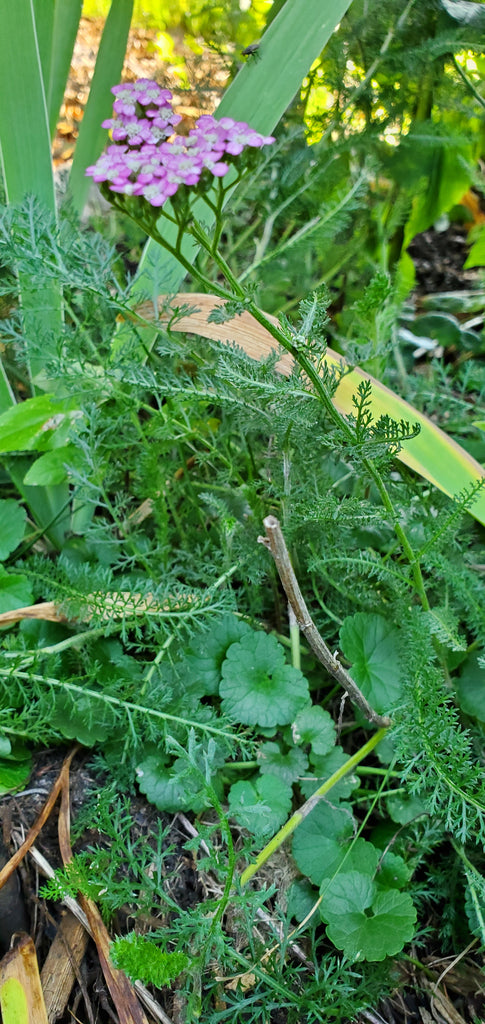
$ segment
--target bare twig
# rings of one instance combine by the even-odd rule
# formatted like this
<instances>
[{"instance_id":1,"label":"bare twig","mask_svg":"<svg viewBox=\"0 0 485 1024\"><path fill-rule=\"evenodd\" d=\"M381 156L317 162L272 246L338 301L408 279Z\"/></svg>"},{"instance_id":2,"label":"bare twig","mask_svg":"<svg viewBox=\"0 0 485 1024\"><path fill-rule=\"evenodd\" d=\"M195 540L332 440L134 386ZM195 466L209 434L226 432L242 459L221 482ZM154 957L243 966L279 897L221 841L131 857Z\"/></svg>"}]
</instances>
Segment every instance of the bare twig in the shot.
<instances>
[{"instance_id":1,"label":"bare twig","mask_svg":"<svg viewBox=\"0 0 485 1024\"><path fill-rule=\"evenodd\" d=\"M258 541L267 547L272 555L286 595L300 628L318 659L349 695L368 720L384 728L391 726L390 717L379 715L370 705L348 672L340 663L337 655L333 655L316 628L305 603L296 578L278 519L273 516L268 516L263 521L266 531L266 537L259 537Z\"/></svg>"}]
</instances>

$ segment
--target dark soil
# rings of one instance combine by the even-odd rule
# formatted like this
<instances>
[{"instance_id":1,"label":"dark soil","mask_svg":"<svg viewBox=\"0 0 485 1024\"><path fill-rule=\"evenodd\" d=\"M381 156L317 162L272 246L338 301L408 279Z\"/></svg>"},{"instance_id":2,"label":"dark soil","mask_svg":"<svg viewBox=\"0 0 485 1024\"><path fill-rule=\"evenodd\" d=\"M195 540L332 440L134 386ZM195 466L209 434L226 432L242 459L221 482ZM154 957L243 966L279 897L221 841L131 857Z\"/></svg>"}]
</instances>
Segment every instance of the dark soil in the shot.
<instances>
[{"instance_id":1,"label":"dark soil","mask_svg":"<svg viewBox=\"0 0 485 1024\"><path fill-rule=\"evenodd\" d=\"M476 284L477 270L463 270L469 249L468 232L465 226L452 223L445 231L439 231L433 228L416 236L407 250L414 263L416 275L415 293L419 295L464 290L472 287Z\"/></svg>"}]
</instances>

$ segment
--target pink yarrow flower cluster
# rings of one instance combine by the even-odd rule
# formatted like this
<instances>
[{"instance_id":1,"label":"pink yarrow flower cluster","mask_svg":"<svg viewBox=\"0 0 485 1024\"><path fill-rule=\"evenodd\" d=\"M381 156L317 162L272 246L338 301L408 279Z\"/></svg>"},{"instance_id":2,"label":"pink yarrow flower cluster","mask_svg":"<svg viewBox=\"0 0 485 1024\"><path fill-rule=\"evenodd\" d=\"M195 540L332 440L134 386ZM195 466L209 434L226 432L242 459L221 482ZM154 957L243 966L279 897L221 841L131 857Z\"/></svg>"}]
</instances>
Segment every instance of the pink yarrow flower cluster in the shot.
<instances>
[{"instance_id":1,"label":"pink yarrow flower cluster","mask_svg":"<svg viewBox=\"0 0 485 1024\"><path fill-rule=\"evenodd\" d=\"M276 140L271 136L263 136L245 123L225 117L218 120L210 115L202 115L186 137L174 132L182 118L171 109L172 93L149 79L141 79L135 82L117 85L111 90L115 96L113 109L116 116L103 122L103 127L110 129L113 142L94 165L87 168L86 173L99 183L106 182L110 191L127 195L142 196L154 207L161 207L169 197L173 197L181 185L196 186L206 170L219 179L228 172L230 164L248 147L258 149Z\"/></svg>"}]
</instances>

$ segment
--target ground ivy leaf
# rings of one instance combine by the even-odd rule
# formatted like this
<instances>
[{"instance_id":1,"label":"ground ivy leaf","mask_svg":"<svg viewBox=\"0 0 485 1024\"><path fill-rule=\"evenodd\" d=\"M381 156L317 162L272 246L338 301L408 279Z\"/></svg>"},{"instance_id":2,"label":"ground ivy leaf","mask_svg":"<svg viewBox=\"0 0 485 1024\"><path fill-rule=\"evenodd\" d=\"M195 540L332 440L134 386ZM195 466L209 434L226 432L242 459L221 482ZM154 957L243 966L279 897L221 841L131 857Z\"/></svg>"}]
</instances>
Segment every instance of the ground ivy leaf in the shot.
<instances>
[{"instance_id":1,"label":"ground ivy leaf","mask_svg":"<svg viewBox=\"0 0 485 1024\"><path fill-rule=\"evenodd\" d=\"M386 805L389 815L393 822L403 825L408 823L417 817L428 813L427 805L423 798L415 795L401 794L394 796L389 796L386 801Z\"/></svg>"},{"instance_id":2,"label":"ground ivy leaf","mask_svg":"<svg viewBox=\"0 0 485 1024\"><path fill-rule=\"evenodd\" d=\"M275 833L288 817L291 809L292 797L292 787L273 775L262 775L252 780L248 780L235 783L229 791L229 810L230 816L236 819L239 824L255 835L262 836Z\"/></svg>"},{"instance_id":3,"label":"ground ivy leaf","mask_svg":"<svg viewBox=\"0 0 485 1024\"><path fill-rule=\"evenodd\" d=\"M4 612L30 605L33 599L31 586L27 577L23 575L7 573L4 568L0 565L0 612Z\"/></svg>"},{"instance_id":4,"label":"ground ivy leaf","mask_svg":"<svg viewBox=\"0 0 485 1024\"><path fill-rule=\"evenodd\" d=\"M275 638L264 633L251 632L228 649L226 659L222 666L222 678L219 691L222 698L222 711L232 719L244 724L268 727L287 724L292 721L301 707L307 702L309 697L308 682L301 672L286 663L284 650Z\"/></svg>"},{"instance_id":5,"label":"ground ivy leaf","mask_svg":"<svg viewBox=\"0 0 485 1024\"><path fill-rule=\"evenodd\" d=\"M336 738L335 724L329 713L318 705L314 705L301 709L291 726L294 744L301 745L311 744L312 752L316 755L325 755L334 747Z\"/></svg>"},{"instance_id":6,"label":"ground ivy leaf","mask_svg":"<svg viewBox=\"0 0 485 1024\"><path fill-rule=\"evenodd\" d=\"M300 785L304 796L308 798L332 775L349 759L341 747L337 745L329 753L322 757L313 757L313 752L310 756L311 766L307 778L302 780ZM329 791L329 799L335 804L342 800L347 799L352 791L359 786L358 776L349 772Z\"/></svg>"},{"instance_id":7,"label":"ground ivy leaf","mask_svg":"<svg viewBox=\"0 0 485 1024\"><path fill-rule=\"evenodd\" d=\"M197 691L201 695L218 695L221 677L221 667L226 657L227 650L233 643L237 642L246 634L254 632L248 624L231 614L227 614L217 623L210 633L205 633L189 651L185 660L189 668L193 682L191 692Z\"/></svg>"},{"instance_id":8,"label":"ground ivy leaf","mask_svg":"<svg viewBox=\"0 0 485 1024\"><path fill-rule=\"evenodd\" d=\"M116 724L116 717L110 705L101 701L95 701L89 696L78 695L74 698L69 694L55 694L54 701L54 709L51 716L51 725L68 739L74 739L86 746L92 746L97 743L101 743L110 737Z\"/></svg>"},{"instance_id":9,"label":"ground ivy leaf","mask_svg":"<svg viewBox=\"0 0 485 1024\"><path fill-rule=\"evenodd\" d=\"M0 756L0 794L21 789L27 783L32 771L32 759L28 754L27 757L21 760L6 759Z\"/></svg>"},{"instance_id":10,"label":"ground ivy leaf","mask_svg":"<svg viewBox=\"0 0 485 1024\"><path fill-rule=\"evenodd\" d=\"M399 632L380 615L359 612L345 619L340 630L340 641L343 653L351 663L350 674L373 707L380 713L387 711L399 701L402 691L401 668L399 656Z\"/></svg>"},{"instance_id":11,"label":"ground ivy leaf","mask_svg":"<svg viewBox=\"0 0 485 1024\"><path fill-rule=\"evenodd\" d=\"M412 873L411 869L400 856L388 851L383 858L380 864L376 877L376 881L379 889L400 889L404 887L410 879Z\"/></svg>"},{"instance_id":12,"label":"ground ivy leaf","mask_svg":"<svg viewBox=\"0 0 485 1024\"><path fill-rule=\"evenodd\" d=\"M26 511L16 500L12 499L0 500L0 561L6 559L18 546L24 537L26 518Z\"/></svg>"},{"instance_id":13,"label":"ground ivy leaf","mask_svg":"<svg viewBox=\"0 0 485 1024\"><path fill-rule=\"evenodd\" d=\"M298 748L291 748L287 753L283 753L276 742L263 743L257 753L261 774L270 774L280 778L284 782L290 786L308 769L308 757Z\"/></svg>"},{"instance_id":14,"label":"ground ivy leaf","mask_svg":"<svg viewBox=\"0 0 485 1024\"><path fill-rule=\"evenodd\" d=\"M413 936L416 913L410 896L393 890L380 892L369 876L355 871L341 874L329 882L321 909L321 916L327 923L327 933L329 940L351 960L380 961L399 952Z\"/></svg>"},{"instance_id":15,"label":"ground ivy leaf","mask_svg":"<svg viewBox=\"0 0 485 1024\"><path fill-rule=\"evenodd\" d=\"M353 835L353 818L349 809L343 806L334 807L322 800L317 805L298 827L294 835L292 847L293 856L301 872L316 885L320 885L324 877L332 873L338 866L342 858L342 844Z\"/></svg>"},{"instance_id":16,"label":"ground ivy leaf","mask_svg":"<svg viewBox=\"0 0 485 1024\"><path fill-rule=\"evenodd\" d=\"M381 853L373 844L361 838L358 838L340 846L338 861L333 861L322 880L320 888L321 895L325 896L329 882L338 871L347 873L357 871L371 878L375 875Z\"/></svg>"},{"instance_id":17,"label":"ground ivy leaf","mask_svg":"<svg viewBox=\"0 0 485 1024\"><path fill-rule=\"evenodd\" d=\"M177 778L177 766L180 765L182 774L186 766L177 759L172 766L168 766L166 757L157 751L152 751L137 765L136 772L138 784L141 792L146 795L147 799L159 809L174 813L183 810L192 810L197 813L205 809L208 804L206 797L194 783L193 778Z\"/></svg>"},{"instance_id":18,"label":"ground ivy leaf","mask_svg":"<svg viewBox=\"0 0 485 1024\"><path fill-rule=\"evenodd\" d=\"M318 909L316 905L319 901L319 892L307 879L300 879L292 883L287 893L287 914L289 919L294 918L300 923L313 911L311 918L307 921L306 926L307 927L318 922L319 918L314 916Z\"/></svg>"},{"instance_id":19,"label":"ground ivy leaf","mask_svg":"<svg viewBox=\"0 0 485 1024\"><path fill-rule=\"evenodd\" d=\"M476 654L472 654L466 660L458 679L454 680L459 704L462 709L466 714L485 722L485 700L484 671L479 662Z\"/></svg>"}]
</instances>

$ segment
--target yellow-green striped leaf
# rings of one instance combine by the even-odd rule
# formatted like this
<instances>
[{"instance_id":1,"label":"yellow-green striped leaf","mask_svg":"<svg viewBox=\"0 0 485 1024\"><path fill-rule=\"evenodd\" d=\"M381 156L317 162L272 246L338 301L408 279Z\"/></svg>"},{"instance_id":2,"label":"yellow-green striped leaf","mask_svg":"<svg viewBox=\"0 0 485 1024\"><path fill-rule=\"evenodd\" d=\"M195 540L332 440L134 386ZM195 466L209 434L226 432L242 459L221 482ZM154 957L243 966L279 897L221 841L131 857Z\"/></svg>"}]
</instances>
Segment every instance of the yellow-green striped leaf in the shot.
<instances>
[{"instance_id":1,"label":"yellow-green striped leaf","mask_svg":"<svg viewBox=\"0 0 485 1024\"><path fill-rule=\"evenodd\" d=\"M405 464L446 494L453 497L485 477L485 470L475 459L427 417L369 374L356 367L340 381L333 401L338 410L347 415L353 412L352 398L362 380L370 380L372 384L371 410L375 420L385 414L394 420L420 424L420 434L404 444L397 457ZM174 306L186 305L195 310L171 323L171 330L191 332L226 344L228 336L252 358L260 359L269 355L276 347L275 338L247 312L222 325L208 321L210 312L224 301L210 294L178 294L172 301ZM478 492L474 503L469 510L476 520L485 525L485 489ZM277 370L288 377L291 372L294 359L285 352L277 363ZM328 365L339 366L345 359L328 348L326 358ZM146 303L137 310L148 318L153 315L152 303Z\"/></svg>"}]
</instances>

